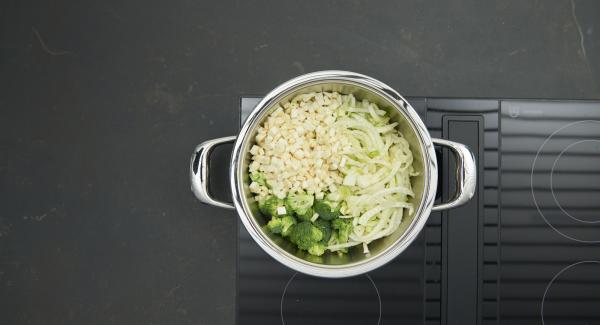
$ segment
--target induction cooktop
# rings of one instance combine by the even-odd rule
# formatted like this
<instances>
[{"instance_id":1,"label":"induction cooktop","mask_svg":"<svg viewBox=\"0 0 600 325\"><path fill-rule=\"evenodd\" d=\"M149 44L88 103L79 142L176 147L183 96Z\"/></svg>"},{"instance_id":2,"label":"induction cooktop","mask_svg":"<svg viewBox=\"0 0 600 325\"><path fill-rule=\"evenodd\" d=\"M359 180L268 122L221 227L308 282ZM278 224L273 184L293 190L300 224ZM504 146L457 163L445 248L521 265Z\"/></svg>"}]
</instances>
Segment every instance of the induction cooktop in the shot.
<instances>
[{"instance_id":1,"label":"induction cooktop","mask_svg":"<svg viewBox=\"0 0 600 325\"><path fill-rule=\"evenodd\" d=\"M472 149L478 162L478 187L472 202L452 210L432 213L421 235L404 253L388 264L368 274L346 279L324 279L297 273L273 260L255 244L240 222L238 228L237 325L400 324L438 324L455 325L478 324L600 324L600 102L584 101L475 99L454 99L414 97L408 99L425 123L432 137L443 138L466 144ZM451 161L444 152L438 150L439 172L438 202L452 195L453 182ZM241 122L245 119L261 98L245 97L241 99Z\"/></svg>"}]
</instances>

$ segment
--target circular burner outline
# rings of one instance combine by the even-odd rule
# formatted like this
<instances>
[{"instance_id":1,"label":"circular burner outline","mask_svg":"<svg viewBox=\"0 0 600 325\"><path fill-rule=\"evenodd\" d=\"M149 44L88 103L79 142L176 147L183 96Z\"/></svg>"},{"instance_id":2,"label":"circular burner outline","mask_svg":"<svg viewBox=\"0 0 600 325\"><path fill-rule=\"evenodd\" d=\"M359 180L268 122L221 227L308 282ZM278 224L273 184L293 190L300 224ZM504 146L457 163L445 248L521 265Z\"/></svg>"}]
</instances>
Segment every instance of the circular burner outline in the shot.
<instances>
[{"instance_id":1,"label":"circular burner outline","mask_svg":"<svg viewBox=\"0 0 600 325\"><path fill-rule=\"evenodd\" d=\"M589 142L595 142L600 143L600 140L596 139L587 139L583 140L577 141L570 144L564 149L560 153L555 159L551 169L550 180L550 188L552 196L554 201L561 211L572 219L581 223L594 224L600 223L600 220L593 220L591 221L587 220L583 220L573 216L563 208L556 196L553 186L553 177L555 168L557 163L566 151L572 147L579 144Z\"/></svg>"},{"instance_id":2,"label":"circular burner outline","mask_svg":"<svg viewBox=\"0 0 600 325\"><path fill-rule=\"evenodd\" d=\"M542 325L545 325L544 314L544 305L547 294L550 288L553 284L556 279L563 273L568 270L578 265L585 264L600 264L600 261L596 260L585 260L587 261L582 261L571 264L565 267L561 270L554 276L546 287L543 295L540 314L541 314Z\"/></svg>"},{"instance_id":3,"label":"circular burner outline","mask_svg":"<svg viewBox=\"0 0 600 325\"><path fill-rule=\"evenodd\" d=\"M283 304L285 295L288 288L294 279L299 273L295 272L290 278L287 282L285 286L281 297L280 304L280 317L283 325L285 325L286 324L284 319L283 310ZM365 275L371 283L376 291L379 305L379 315L377 323L377 325L380 325L382 316L382 305L381 298L379 290L374 281L369 274L365 274Z\"/></svg>"},{"instance_id":4,"label":"circular burner outline","mask_svg":"<svg viewBox=\"0 0 600 325\"><path fill-rule=\"evenodd\" d=\"M582 243L588 243L595 244L600 243L600 240L582 240L568 235L564 233L550 223L543 213L537 202L534 191L534 183L533 176L534 178L535 166L539 155L544 147L553 136L564 129L578 124L589 122L593 123L600 124L600 121L596 120L580 120L582 121L573 122L565 125L554 131L551 135L546 138L539 148L534 159L532 163L530 179L530 187L533 200L537 210L543 219L551 228L564 237L568 239Z\"/></svg>"}]
</instances>

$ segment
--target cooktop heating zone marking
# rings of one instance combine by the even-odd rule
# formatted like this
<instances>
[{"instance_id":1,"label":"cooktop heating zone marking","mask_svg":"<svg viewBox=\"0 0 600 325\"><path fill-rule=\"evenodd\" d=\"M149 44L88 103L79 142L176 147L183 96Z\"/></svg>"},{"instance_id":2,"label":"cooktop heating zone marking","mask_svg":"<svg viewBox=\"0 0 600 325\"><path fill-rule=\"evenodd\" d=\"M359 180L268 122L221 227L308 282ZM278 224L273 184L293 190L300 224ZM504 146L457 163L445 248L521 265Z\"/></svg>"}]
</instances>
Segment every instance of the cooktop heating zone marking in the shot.
<instances>
[{"instance_id":1,"label":"cooktop heating zone marking","mask_svg":"<svg viewBox=\"0 0 600 325\"><path fill-rule=\"evenodd\" d=\"M571 264L565 267L558 272L551 280L546 287L543 295L540 312L543 325L546 325L545 314L545 305L547 297L549 293L550 289L559 277L569 270L581 265L596 265L598 268L600 265L600 261L594 260L588 260L586 261L582 261Z\"/></svg>"},{"instance_id":2,"label":"cooktop heating zone marking","mask_svg":"<svg viewBox=\"0 0 600 325\"><path fill-rule=\"evenodd\" d=\"M531 167L530 180L530 186L532 198L535 206L538 212L545 222L547 224L555 231L565 238L582 243L600 243L600 240L594 240L577 238L571 235L566 233L550 222L550 221L544 213L539 201L537 200L541 197L536 197L535 190L535 183L534 178L536 171L536 164L541 160L540 156L544 149L544 148L553 138L555 136L569 128L578 127L580 128L585 127L584 124L593 124L598 127L598 134L593 137L600 137L600 121L596 120L582 120L567 124L556 130L545 139L537 151ZM571 143L563 149L555 159L550 172L550 188L553 199L558 208L567 216L576 221L587 224L600 223L600 220L584 220L575 217L566 211L560 203L555 194L554 181L554 171L561 157L571 148L579 144L590 142L600 142L600 139L592 138L590 139L583 139ZM592 137L588 135L582 135L582 138Z\"/></svg>"},{"instance_id":3,"label":"cooktop heating zone marking","mask_svg":"<svg viewBox=\"0 0 600 325\"><path fill-rule=\"evenodd\" d=\"M287 282L285 286L281 297L280 306L280 314L282 325L286 325L284 314L284 302L286 294L290 285L299 274L300 273L296 272L290 278ZM368 279L370 283L373 287L376 293L378 302L378 309L379 307L378 314L377 325L380 325L382 317L382 303L381 296L379 290L371 276L368 274L363 275ZM331 280L334 281L336 280Z\"/></svg>"}]
</instances>

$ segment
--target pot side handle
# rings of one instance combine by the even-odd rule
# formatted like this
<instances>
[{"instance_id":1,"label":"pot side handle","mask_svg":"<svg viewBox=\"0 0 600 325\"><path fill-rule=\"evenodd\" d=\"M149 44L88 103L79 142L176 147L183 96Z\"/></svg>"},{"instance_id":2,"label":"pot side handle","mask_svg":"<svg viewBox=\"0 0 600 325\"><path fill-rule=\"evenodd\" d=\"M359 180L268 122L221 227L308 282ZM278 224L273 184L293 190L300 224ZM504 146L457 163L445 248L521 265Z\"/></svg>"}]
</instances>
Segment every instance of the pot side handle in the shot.
<instances>
[{"instance_id":1,"label":"pot side handle","mask_svg":"<svg viewBox=\"0 0 600 325\"><path fill-rule=\"evenodd\" d=\"M477 177L477 169L475 159L473 154L469 148L463 144L443 139L434 139L431 141L436 145L442 146L451 150L455 155L457 169L456 170L456 182L457 186L455 196L450 201L432 206L432 211L439 211L454 208L462 205L469 201L474 195L476 189Z\"/></svg>"},{"instance_id":2,"label":"pot side handle","mask_svg":"<svg viewBox=\"0 0 600 325\"><path fill-rule=\"evenodd\" d=\"M233 205L229 203L219 201L215 199L209 194L208 185L208 178L209 160L212 150L217 146L235 141L237 136L229 136L205 141L197 146L191 158L190 167L190 172L191 190L200 202L223 208L234 209Z\"/></svg>"}]
</instances>

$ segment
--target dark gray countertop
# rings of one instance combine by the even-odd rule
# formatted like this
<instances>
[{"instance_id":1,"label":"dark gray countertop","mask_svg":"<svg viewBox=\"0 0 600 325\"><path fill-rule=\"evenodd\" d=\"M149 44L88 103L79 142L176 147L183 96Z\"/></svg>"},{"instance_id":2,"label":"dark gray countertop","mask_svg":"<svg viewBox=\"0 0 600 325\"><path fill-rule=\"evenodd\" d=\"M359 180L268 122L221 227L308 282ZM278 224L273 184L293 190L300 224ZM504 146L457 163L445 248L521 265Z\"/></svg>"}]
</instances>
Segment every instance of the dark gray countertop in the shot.
<instances>
[{"instance_id":1,"label":"dark gray countertop","mask_svg":"<svg viewBox=\"0 0 600 325\"><path fill-rule=\"evenodd\" d=\"M466 97L600 98L600 2L594 0L556 1L457 1L432 4L428 1L388 1L376 4L367 1L303 2L148 1L52 2L13 0L0 4L0 79L2 83L0 102L0 307L3 324L230 324L234 323L236 222L235 213L199 204L189 191L188 160L195 145L205 139L235 134L238 127L238 102L241 95L264 94L277 84L299 74L322 69L347 69L377 77L407 95ZM226 150L217 153L217 161L226 162ZM222 176L225 167L219 166L217 173Z\"/></svg>"}]
</instances>

